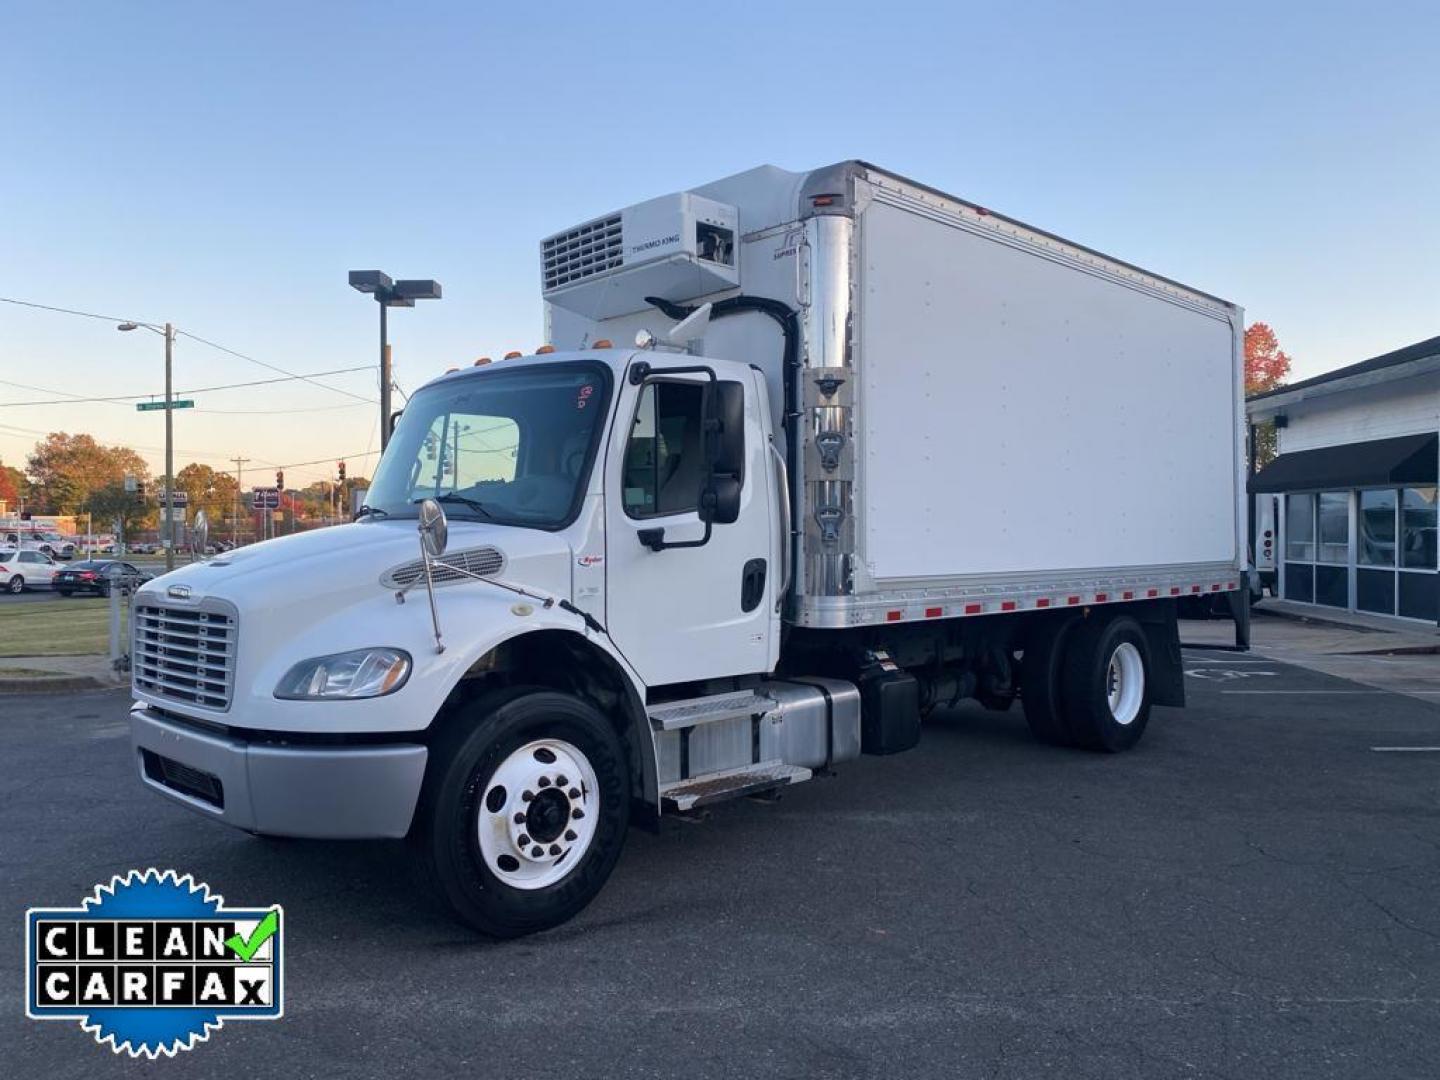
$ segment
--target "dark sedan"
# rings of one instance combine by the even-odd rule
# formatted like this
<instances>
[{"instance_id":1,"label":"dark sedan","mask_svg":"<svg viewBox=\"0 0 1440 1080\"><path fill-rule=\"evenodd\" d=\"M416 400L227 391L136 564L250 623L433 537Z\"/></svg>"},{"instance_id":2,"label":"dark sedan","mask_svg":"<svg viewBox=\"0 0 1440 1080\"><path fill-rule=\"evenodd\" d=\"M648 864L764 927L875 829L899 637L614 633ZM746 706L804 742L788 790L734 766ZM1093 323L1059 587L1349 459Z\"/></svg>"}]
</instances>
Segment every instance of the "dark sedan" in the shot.
<instances>
[{"instance_id":1,"label":"dark sedan","mask_svg":"<svg viewBox=\"0 0 1440 1080\"><path fill-rule=\"evenodd\" d=\"M105 597L117 588L124 596L155 576L129 563L118 560L86 560L69 564L54 576L52 583L54 591L65 597L77 592L90 592Z\"/></svg>"}]
</instances>

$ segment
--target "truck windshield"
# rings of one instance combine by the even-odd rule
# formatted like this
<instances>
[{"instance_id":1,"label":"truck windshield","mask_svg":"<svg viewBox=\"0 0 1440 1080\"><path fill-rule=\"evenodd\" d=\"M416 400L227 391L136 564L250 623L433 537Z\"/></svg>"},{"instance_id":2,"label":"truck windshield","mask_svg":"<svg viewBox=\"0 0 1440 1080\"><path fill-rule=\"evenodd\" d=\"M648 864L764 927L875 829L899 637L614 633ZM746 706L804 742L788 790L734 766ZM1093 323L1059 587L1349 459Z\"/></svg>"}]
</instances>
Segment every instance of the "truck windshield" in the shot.
<instances>
[{"instance_id":1,"label":"truck windshield","mask_svg":"<svg viewBox=\"0 0 1440 1080\"><path fill-rule=\"evenodd\" d=\"M487 371L433 385L416 393L406 406L364 502L387 518L416 517L421 499L441 498L450 517L548 529L563 528L577 514L609 398L609 372L602 364L558 362L552 366L530 366Z\"/></svg>"}]
</instances>

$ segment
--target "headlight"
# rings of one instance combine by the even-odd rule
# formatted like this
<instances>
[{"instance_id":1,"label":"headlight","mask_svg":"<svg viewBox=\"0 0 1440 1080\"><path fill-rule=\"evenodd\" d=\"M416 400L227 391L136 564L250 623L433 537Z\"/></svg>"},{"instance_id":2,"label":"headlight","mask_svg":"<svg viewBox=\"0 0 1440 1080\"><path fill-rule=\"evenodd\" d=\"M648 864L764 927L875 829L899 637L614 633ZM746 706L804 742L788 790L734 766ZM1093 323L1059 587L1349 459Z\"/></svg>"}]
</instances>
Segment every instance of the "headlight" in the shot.
<instances>
[{"instance_id":1,"label":"headlight","mask_svg":"<svg viewBox=\"0 0 1440 1080\"><path fill-rule=\"evenodd\" d=\"M392 693L403 686L411 669L411 659L408 653L394 648L370 648L308 659L291 668L276 687L275 696L282 699L309 700L372 698Z\"/></svg>"}]
</instances>

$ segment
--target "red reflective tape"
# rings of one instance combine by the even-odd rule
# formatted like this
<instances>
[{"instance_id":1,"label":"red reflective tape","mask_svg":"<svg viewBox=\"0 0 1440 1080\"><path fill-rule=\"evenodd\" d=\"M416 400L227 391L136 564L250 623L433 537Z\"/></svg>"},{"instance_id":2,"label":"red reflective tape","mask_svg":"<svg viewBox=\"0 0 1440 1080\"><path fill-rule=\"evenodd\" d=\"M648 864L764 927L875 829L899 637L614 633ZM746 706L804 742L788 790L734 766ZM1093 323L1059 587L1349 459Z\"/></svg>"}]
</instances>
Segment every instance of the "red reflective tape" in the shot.
<instances>
[{"instance_id":1,"label":"red reflective tape","mask_svg":"<svg viewBox=\"0 0 1440 1080\"><path fill-rule=\"evenodd\" d=\"M1192 584L1191 589L1191 593L1199 593L1201 590L1201 586L1197 584Z\"/></svg>"},{"instance_id":2,"label":"red reflective tape","mask_svg":"<svg viewBox=\"0 0 1440 1080\"><path fill-rule=\"evenodd\" d=\"M983 605L979 603L967 603L964 608L964 614L975 614L980 613L983 609Z\"/></svg>"},{"instance_id":3,"label":"red reflective tape","mask_svg":"<svg viewBox=\"0 0 1440 1080\"><path fill-rule=\"evenodd\" d=\"M943 608L939 607L930 607L925 610L925 618L933 618L940 617L943 613Z\"/></svg>"},{"instance_id":4,"label":"red reflective tape","mask_svg":"<svg viewBox=\"0 0 1440 1080\"><path fill-rule=\"evenodd\" d=\"M1002 611L1011 611L1015 610L1017 605L1015 601L1006 600L1008 601L1002 601L1000 606Z\"/></svg>"},{"instance_id":5,"label":"red reflective tape","mask_svg":"<svg viewBox=\"0 0 1440 1080\"><path fill-rule=\"evenodd\" d=\"M1127 600L1133 599L1134 595L1133 591L1124 591L1122 594L1122 599Z\"/></svg>"},{"instance_id":6,"label":"red reflective tape","mask_svg":"<svg viewBox=\"0 0 1440 1080\"><path fill-rule=\"evenodd\" d=\"M897 610L893 610L886 613L886 621L900 621L902 617L902 611Z\"/></svg>"},{"instance_id":7,"label":"red reflective tape","mask_svg":"<svg viewBox=\"0 0 1440 1080\"><path fill-rule=\"evenodd\" d=\"M1097 593L1094 600L1098 603L1102 603L1108 601L1108 593Z\"/></svg>"},{"instance_id":8,"label":"red reflective tape","mask_svg":"<svg viewBox=\"0 0 1440 1080\"><path fill-rule=\"evenodd\" d=\"M1233 590L1237 588L1236 583L1234 582L1227 583L1227 590Z\"/></svg>"},{"instance_id":9,"label":"red reflective tape","mask_svg":"<svg viewBox=\"0 0 1440 1080\"><path fill-rule=\"evenodd\" d=\"M1072 605L1076 605L1080 603L1080 596L1071 596L1067 598L1067 604Z\"/></svg>"},{"instance_id":10,"label":"red reflective tape","mask_svg":"<svg viewBox=\"0 0 1440 1080\"><path fill-rule=\"evenodd\" d=\"M1038 608L1045 608L1049 607L1051 602L1049 598L1037 598L1035 605Z\"/></svg>"},{"instance_id":11,"label":"red reflective tape","mask_svg":"<svg viewBox=\"0 0 1440 1080\"><path fill-rule=\"evenodd\" d=\"M1147 589L1147 596L1152 598L1158 596L1158 589L1154 588Z\"/></svg>"},{"instance_id":12,"label":"red reflective tape","mask_svg":"<svg viewBox=\"0 0 1440 1080\"><path fill-rule=\"evenodd\" d=\"M1211 591L1218 591L1222 588L1220 583L1216 583L1211 586Z\"/></svg>"},{"instance_id":13,"label":"red reflective tape","mask_svg":"<svg viewBox=\"0 0 1440 1080\"><path fill-rule=\"evenodd\" d=\"M1170 587L1170 595L1178 595L1181 591L1179 587Z\"/></svg>"}]
</instances>

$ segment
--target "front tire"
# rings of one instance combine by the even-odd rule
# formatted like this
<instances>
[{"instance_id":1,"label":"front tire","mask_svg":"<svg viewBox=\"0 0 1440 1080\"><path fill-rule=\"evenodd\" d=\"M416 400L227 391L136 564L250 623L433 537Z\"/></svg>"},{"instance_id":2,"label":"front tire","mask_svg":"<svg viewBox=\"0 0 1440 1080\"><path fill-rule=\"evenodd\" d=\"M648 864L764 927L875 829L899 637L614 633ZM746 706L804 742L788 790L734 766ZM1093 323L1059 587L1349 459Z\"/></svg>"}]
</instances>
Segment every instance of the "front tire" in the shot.
<instances>
[{"instance_id":1,"label":"front tire","mask_svg":"<svg viewBox=\"0 0 1440 1080\"><path fill-rule=\"evenodd\" d=\"M629 775L623 744L609 721L589 703L568 694L534 689L493 694L470 705L431 749L431 763L413 836L428 875L458 917L478 931L497 938L516 937L557 926L580 912L602 889L624 846L630 811Z\"/></svg>"},{"instance_id":2,"label":"front tire","mask_svg":"<svg viewBox=\"0 0 1440 1080\"><path fill-rule=\"evenodd\" d=\"M1062 678L1067 726L1076 745L1097 751L1116 752L1131 749L1144 734L1150 711L1149 673L1150 663L1147 640L1140 625L1127 615L1109 620L1086 621L1077 628L1065 650Z\"/></svg>"}]
</instances>

